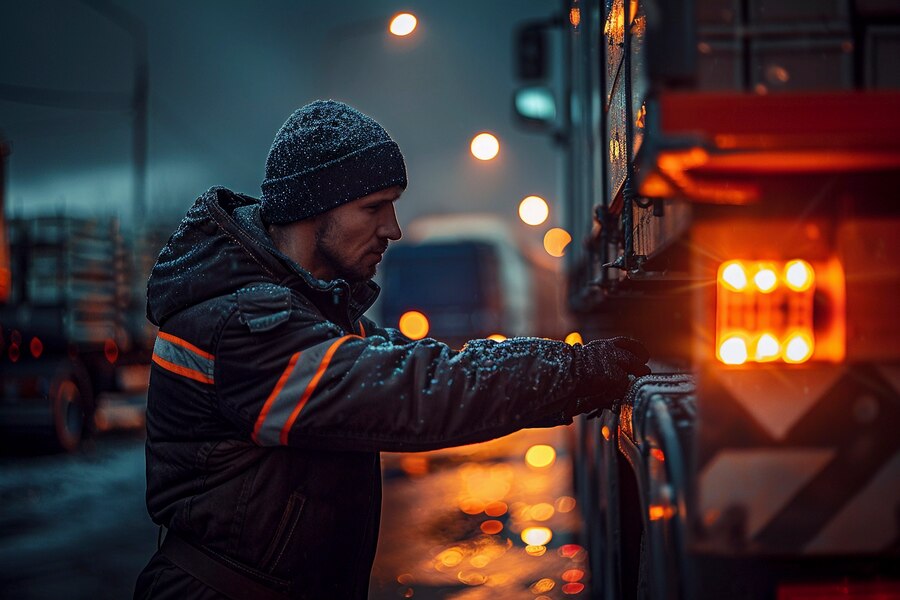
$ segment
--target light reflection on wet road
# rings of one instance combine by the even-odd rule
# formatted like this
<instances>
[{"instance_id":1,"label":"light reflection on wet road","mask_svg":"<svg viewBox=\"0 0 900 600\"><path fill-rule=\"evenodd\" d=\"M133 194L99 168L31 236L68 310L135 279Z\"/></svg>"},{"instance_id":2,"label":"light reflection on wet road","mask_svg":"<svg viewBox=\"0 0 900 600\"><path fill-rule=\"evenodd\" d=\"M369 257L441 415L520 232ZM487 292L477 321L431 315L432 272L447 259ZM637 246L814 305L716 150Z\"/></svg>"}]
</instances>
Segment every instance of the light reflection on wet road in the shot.
<instances>
[{"instance_id":1,"label":"light reflection on wet road","mask_svg":"<svg viewBox=\"0 0 900 600\"><path fill-rule=\"evenodd\" d=\"M488 443L428 453L383 455L385 489L381 535L369 593L369 600L405 598L452 600L476 600L588 598L587 555L578 543L579 518L571 487L571 465L566 437L573 433L564 427L550 430L528 430Z\"/></svg>"},{"instance_id":2,"label":"light reflection on wet road","mask_svg":"<svg viewBox=\"0 0 900 600\"><path fill-rule=\"evenodd\" d=\"M566 441L567 429L525 431L486 444L430 453L384 455L385 485L383 524L370 592L370 600L405 598L461 600L524 598L539 600L588 597L587 583L586 556L575 538L579 520L571 489L571 470ZM157 530L146 514L143 441L139 435L100 436L87 450L75 454L0 458L0 598L33 599L58 598L75 599L130 598L137 575L156 548ZM545 448L538 448L528 457L537 468L524 462L529 447L548 446L556 449L555 457Z\"/></svg>"}]
</instances>

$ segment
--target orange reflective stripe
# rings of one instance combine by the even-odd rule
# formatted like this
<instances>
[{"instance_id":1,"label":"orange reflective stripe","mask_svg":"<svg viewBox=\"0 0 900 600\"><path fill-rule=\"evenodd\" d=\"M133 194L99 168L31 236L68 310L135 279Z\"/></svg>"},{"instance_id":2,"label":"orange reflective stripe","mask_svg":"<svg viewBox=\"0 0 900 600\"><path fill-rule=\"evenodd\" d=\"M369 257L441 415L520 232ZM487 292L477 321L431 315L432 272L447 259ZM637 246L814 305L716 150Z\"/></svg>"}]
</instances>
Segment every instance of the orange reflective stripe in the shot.
<instances>
[{"instance_id":1,"label":"orange reflective stripe","mask_svg":"<svg viewBox=\"0 0 900 600\"><path fill-rule=\"evenodd\" d=\"M259 444L259 433L271 407L275 401L296 365L301 353L297 352L291 358L286 368L280 377L261 410L257 419L252 436L253 441Z\"/></svg>"},{"instance_id":2,"label":"orange reflective stripe","mask_svg":"<svg viewBox=\"0 0 900 600\"><path fill-rule=\"evenodd\" d=\"M202 350L182 339L167 333L159 331L158 336L163 339L172 343L180 346L204 358L214 360L214 356Z\"/></svg>"},{"instance_id":3,"label":"orange reflective stripe","mask_svg":"<svg viewBox=\"0 0 900 600\"><path fill-rule=\"evenodd\" d=\"M348 335L336 340L328 349L322 359L314 376L310 381L303 394L281 431L280 438L281 445L287 445L289 432L297 418L314 391L317 385L327 368L334 354L340 346L347 340L353 337L359 337L352 335Z\"/></svg>"},{"instance_id":4,"label":"orange reflective stripe","mask_svg":"<svg viewBox=\"0 0 900 600\"><path fill-rule=\"evenodd\" d=\"M366 337L366 334L365 329L361 320L359 322L359 326L361 334L362 337Z\"/></svg>"},{"instance_id":5,"label":"orange reflective stripe","mask_svg":"<svg viewBox=\"0 0 900 600\"><path fill-rule=\"evenodd\" d=\"M176 364L166 360L154 353L151 358L156 364L165 369L185 377L202 383L213 384L214 382L213 378L199 371Z\"/></svg>"}]
</instances>

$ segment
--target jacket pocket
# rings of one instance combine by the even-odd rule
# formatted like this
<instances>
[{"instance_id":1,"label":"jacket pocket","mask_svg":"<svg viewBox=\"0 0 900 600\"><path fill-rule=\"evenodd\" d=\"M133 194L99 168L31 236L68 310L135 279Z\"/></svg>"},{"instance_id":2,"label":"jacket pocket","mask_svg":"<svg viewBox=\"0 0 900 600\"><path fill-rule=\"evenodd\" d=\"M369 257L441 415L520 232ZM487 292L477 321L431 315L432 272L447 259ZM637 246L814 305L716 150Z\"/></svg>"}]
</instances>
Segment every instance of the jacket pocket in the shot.
<instances>
[{"instance_id":1,"label":"jacket pocket","mask_svg":"<svg viewBox=\"0 0 900 600\"><path fill-rule=\"evenodd\" d=\"M271 573L278 565L286 548L290 543L300 518L306 499L300 492L294 491L289 498L281 519L267 551L260 564L264 572Z\"/></svg>"}]
</instances>

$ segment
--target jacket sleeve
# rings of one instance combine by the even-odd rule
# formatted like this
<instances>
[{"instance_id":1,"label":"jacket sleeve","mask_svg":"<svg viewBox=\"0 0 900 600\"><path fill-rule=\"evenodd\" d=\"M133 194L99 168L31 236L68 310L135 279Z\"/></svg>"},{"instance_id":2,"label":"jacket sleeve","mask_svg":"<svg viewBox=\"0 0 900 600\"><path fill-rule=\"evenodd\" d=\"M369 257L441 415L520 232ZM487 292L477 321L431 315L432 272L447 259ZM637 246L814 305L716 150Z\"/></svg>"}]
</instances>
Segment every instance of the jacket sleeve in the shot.
<instances>
[{"instance_id":1,"label":"jacket sleeve","mask_svg":"<svg viewBox=\"0 0 900 600\"><path fill-rule=\"evenodd\" d=\"M367 337L348 335L310 310L292 310L290 318L264 331L251 329L236 313L227 320L218 341L216 356L216 392L222 412L259 445L287 445L349 450L418 451L482 441L510 433L533 423L564 422L563 412L571 392L572 348L562 342L533 338L514 338L500 343L475 339L458 352L431 338L412 342L397 332L372 328Z\"/></svg>"}]
</instances>

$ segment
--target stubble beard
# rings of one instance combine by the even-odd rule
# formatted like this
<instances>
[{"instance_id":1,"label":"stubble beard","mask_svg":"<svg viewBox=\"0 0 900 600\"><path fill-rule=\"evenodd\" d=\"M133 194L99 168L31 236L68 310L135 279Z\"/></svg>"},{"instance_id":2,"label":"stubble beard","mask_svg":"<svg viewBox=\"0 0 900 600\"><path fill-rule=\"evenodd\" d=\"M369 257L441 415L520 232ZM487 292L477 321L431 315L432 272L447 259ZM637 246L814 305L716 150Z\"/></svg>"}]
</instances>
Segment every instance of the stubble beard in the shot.
<instances>
[{"instance_id":1,"label":"stubble beard","mask_svg":"<svg viewBox=\"0 0 900 600\"><path fill-rule=\"evenodd\" d=\"M315 237L315 245L317 252L322 260L329 268L336 278L344 279L349 283L358 283L372 278L375 274L376 266L366 269L362 265L354 264L341 253L341 239L337 233L333 218L328 215L323 215L317 227Z\"/></svg>"}]
</instances>

